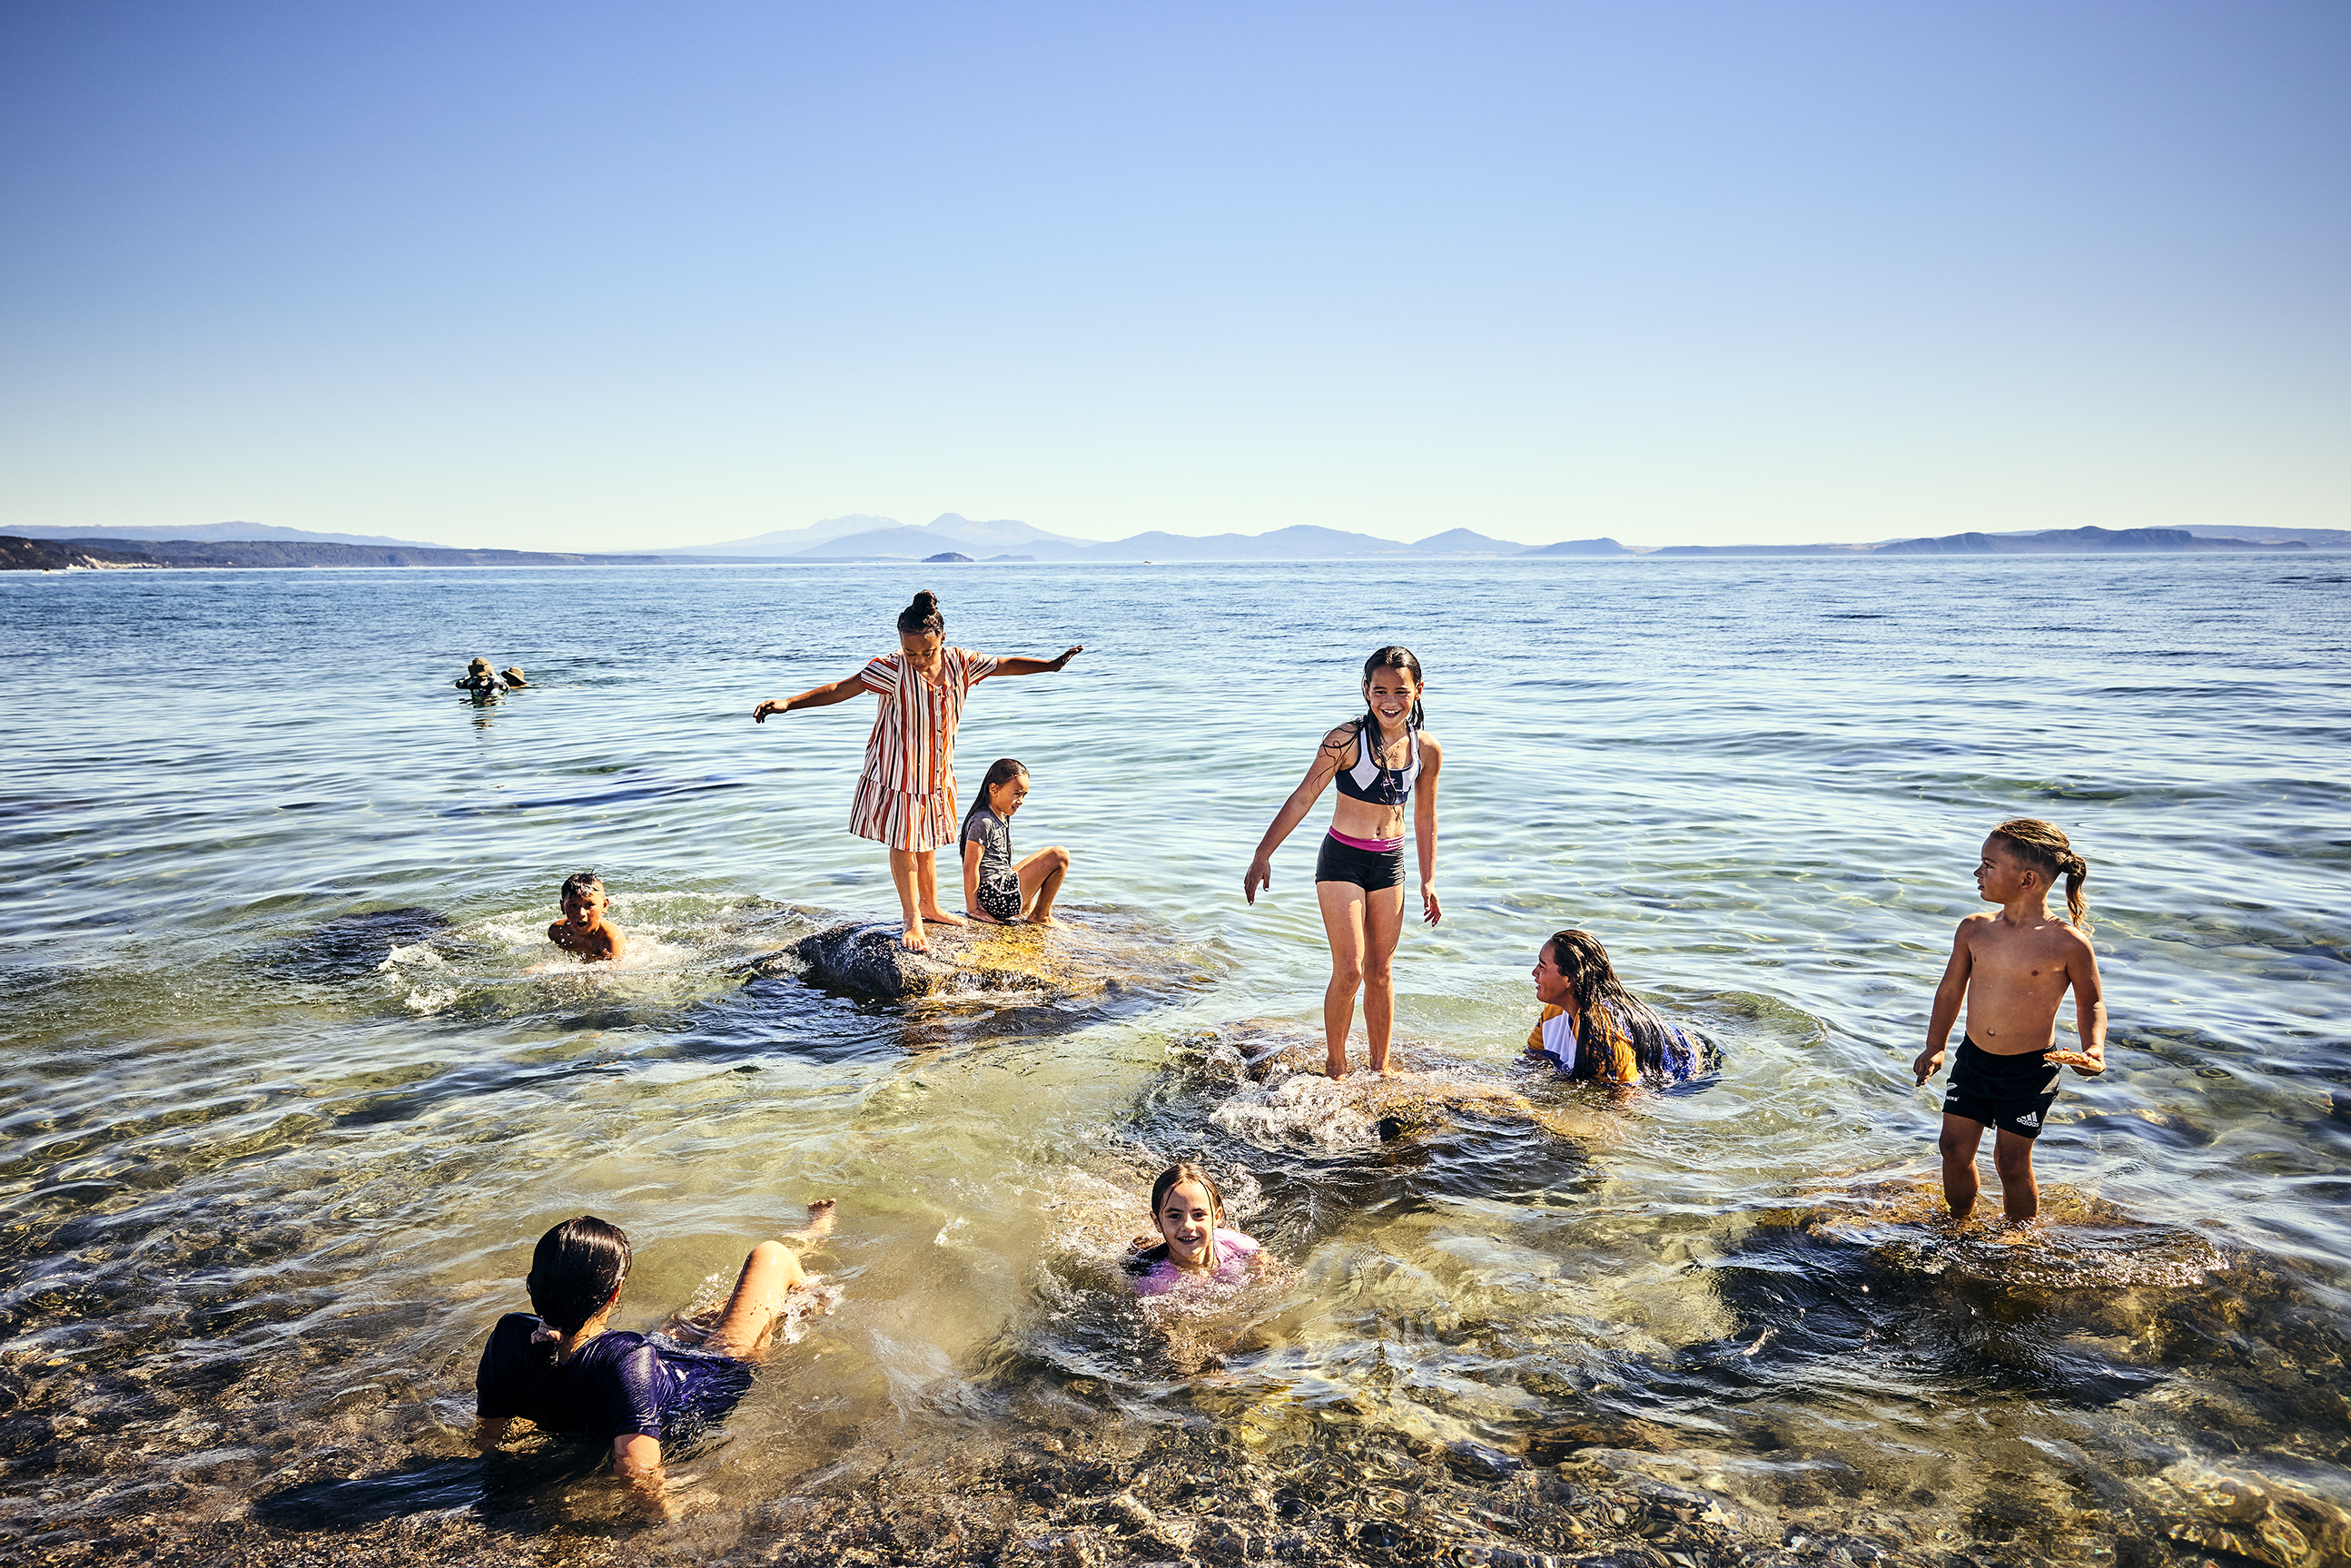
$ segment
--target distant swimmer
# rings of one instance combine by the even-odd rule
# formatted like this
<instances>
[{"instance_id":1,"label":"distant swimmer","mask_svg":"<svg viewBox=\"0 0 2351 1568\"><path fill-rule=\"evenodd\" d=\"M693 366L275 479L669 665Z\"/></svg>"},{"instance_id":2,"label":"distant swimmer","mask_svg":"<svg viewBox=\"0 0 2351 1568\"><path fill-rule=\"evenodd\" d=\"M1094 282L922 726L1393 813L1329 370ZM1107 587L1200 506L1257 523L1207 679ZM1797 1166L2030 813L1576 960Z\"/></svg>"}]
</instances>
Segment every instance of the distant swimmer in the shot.
<instances>
[{"instance_id":1,"label":"distant swimmer","mask_svg":"<svg viewBox=\"0 0 2351 1568\"><path fill-rule=\"evenodd\" d=\"M547 934L550 942L587 962L620 960L626 954L626 935L606 918L609 899L602 881L593 873L579 873L566 879L560 895L564 917L549 925Z\"/></svg>"},{"instance_id":2,"label":"distant swimmer","mask_svg":"<svg viewBox=\"0 0 2351 1568\"><path fill-rule=\"evenodd\" d=\"M1196 1163L1181 1162L1167 1168L1155 1181L1151 1201L1155 1233L1137 1237L1124 1266L1139 1296L1163 1295L1206 1284L1238 1285L1259 1275L1267 1260L1258 1241L1225 1225L1221 1193L1210 1174Z\"/></svg>"},{"instance_id":3,"label":"distant swimmer","mask_svg":"<svg viewBox=\"0 0 2351 1568\"><path fill-rule=\"evenodd\" d=\"M1349 1071L1346 1047L1358 988L1363 991L1370 1069L1388 1076L1394 1011L1392 961L1403 925L1405 811L1412 802L1424 921L1434 925L1443 917L1435 882L1439 744L1423 729L1421 664L1409 649L1391 645L1376 651L1363 666L1365 714L1327 733L1306 773L1268 827L1244 877L1244 894L1252 904L1260 887L1270 890L1270 857L1335 778L1341 796L1318 855L1314 883L1333 964L1324 1004L1328 1071L1335 1079Z\"/></svg>"},{"instance_id":4,"label":"distant swimmer","mask_svg":"<svg viewBox=\"0 0 2351 1568\"><path fill-rule=\"evenodd\" d=\"M2106 1017L2082 888L2088 868L2063 831L2042 820L2018 819L2003 822L1983 841L1974 875L1980 898L2001 905L2001 913L1970 915L1957 927L1951 957L1935 992L1925 1048L1913 1065L1922 1086L1944 1065L1949 1035L1964 998L1968 1022L1944 1098L1939 1148L1945 1193L1955 1222L1969 1218L1980 1188L1977 1155L1984 1128L1997 1128L1993 1163L2001 1181L2005 1218L2018 1223L2037 1216L2039 1193L2031 1158L2067 1066L2085 1077L2103 1073ZM2075 1001L2078 1049L2054 1050L2057 1013L2069 988ZM2046 909L2046 895L2060 874L2065 878L2068 919L2058 921Z\"/></svg>"},{"instance_id":5,"label":"distant swimmer","mask_svg":"<svg viewBox=\"0 0 2351 1568\"><path fill-rule=\"evenodd\" d=\"M1072 861L1067 850L1054 845L1015 861L1009 821L1026 800L1031 784L1027 770L1016 758L1003 758L991 764L974 805L964 820L961 834L967 914L985 923L1053 925L1052 907Z\"/></svg>"},{"instance_id":6,"label":"distant swimmer","mask_svg":"<svg viewBox=\"0 0 2351 1568\"><path fill-rule=\"evenodd\" d=\"M910 950L926 950L925 921L956 926L967 921L938 904L934 852L958 841L953 752L962 708L971 688L985 678L1060 671L1083 648L1075 644L1052 659L989 656L946 645L938 596L925 590L896 617L899 650L870 660L858 674L780 701L762 701L754 710L755 722L779 714L831 706L870 693L879 700L849 824L853 834L886 844L892 874L902 906L902 946Z\"/></svg>"},{"instance_id":7,"label":"distant swimmer","mask_svg":"<svg viewBox=\"0 0 2351 1568\"><path fill-rule=\"evenodd\" d=\"M501 1441L517 1418L549 1434L610 1444L615 1473L646 1512L673 1519L680 1511L662 1469L664 1444L673 1448L723 1420L746 1393L793 1295L810 1284L797 1257L778 1239L762 1241L748 1253L729 1300L711 1322L674 1318L669 1335L606 1329L632 1260L627 1237L618 1227L589 1215L556 1225L539 1238L527 1283L534 1312L503 1316L489 1336L477 1370L477 1443L486 1450ZM827 1198L809 1206L810 1224L791 1238L812 1249L831 1232L834 1202Z\"/></svg>"},{"instance_id":8,"label":"distant swimmer","mask_svg":"<svg viewBox=\"0 0 2351 1568\"><path fill-rule=\"evenodd\" d=\"M522 689L528 685L519 666L508 666L503 673L494 672L486 658L477 656L470 661L466 676L453 683L457 689L468 692L481 701L508 689Z\"/></svg>"},{"instance_id":9,"label":"distant swimmer","mask_svg":"<svg viewBox=\"0 0 2351 1568\"><path fill-rule=\"evenodd\" d=\"M1527 1056L1546 1061L1562 1076L1578 1081L1621 1083L1687 1081L1705 1070L1709 1054L1705 1041L1693 1031L1667 1022L1623 986L1602 943L1581 929L1557 931L1541 947L1532 974L1537 998L1544 1005L1541 1018L1528 1037Z\"/></svg>"}]
</instances>

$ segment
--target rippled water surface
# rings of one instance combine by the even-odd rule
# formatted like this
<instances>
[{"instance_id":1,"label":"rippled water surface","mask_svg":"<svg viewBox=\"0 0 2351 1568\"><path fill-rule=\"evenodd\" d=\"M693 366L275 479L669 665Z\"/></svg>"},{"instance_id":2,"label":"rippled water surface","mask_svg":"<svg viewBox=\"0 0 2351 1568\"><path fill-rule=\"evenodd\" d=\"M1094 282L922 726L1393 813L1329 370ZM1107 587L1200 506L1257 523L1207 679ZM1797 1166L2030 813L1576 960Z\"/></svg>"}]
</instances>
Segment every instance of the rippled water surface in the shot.
<instances>
[{"instance_id":1,"label":"rippled water surface","mask_svg":"<svg viewBox=\"0 0 2351 1568\"><path fill-rule=\"evenodd\" d=\"M0 625L21 689L0 782L0 1542L54 1558L338 1538L457 1561L559 1540L721 1559L845 1550L1081 1561L1207 1553L1374 1560L1600 1546L1635 1495L1708 1511L1715 1555L2335 1562L2351 1550L2345 1342L2351 1103L2343 1010L2351 941L2346 556L1551 563L1492 565L5 574ZM1088 646L1067 673L978 687L959 743L966 789L998 754L1031 768L1019 844L1074 852L1068 902L1113 985L881 1006L749 964L831 919L894 908L882 853L844 831L868 718L864 704L750 724L752 705L852 673L922 584L942 591L954 642L997 653ZM684 1522L636 1527L586 1464L556 1447L486 1467L465 1448L474 1360L549 1223L593 1210L637 1242L621 1326L651 1327L822 1194L841 1200L836 1239L810 1260L838 1292L702 1453ZM2084 849L2113 1025L2105 1080L2069 1081L2038 1152L2046 1223L1955 1236L1938 1219L1937 1096L1907 1073L1983 831L2008 814L2051 817ZM1240 900L1248 853L1325 727L1353 711L1361 657L1389 640L1421 653L1443 768L1439 929L1408 929L1398 960L1400 1082L1334 1085L1310 1073L1327 964L1310 880L1324 806L1278 857L1270 901ZM1527 1076L1514 1062L1535 1010L1525 972L1543 935L1574 923L1602 936L1629 983L1724 1046L1719 1080L1622 1102ZM1160 1164L1208 1158L1279 1267L1233 1299L1148 1313L1120 1290L1116 1259ZM562 963L542 936L564 874L601 871L633 952L617 970ZM472 653L529 669L533 688L477 707L448 687ZM886 1516L921 1507L945 1534L891 1547Z\"/></svg>"}]
</instances>

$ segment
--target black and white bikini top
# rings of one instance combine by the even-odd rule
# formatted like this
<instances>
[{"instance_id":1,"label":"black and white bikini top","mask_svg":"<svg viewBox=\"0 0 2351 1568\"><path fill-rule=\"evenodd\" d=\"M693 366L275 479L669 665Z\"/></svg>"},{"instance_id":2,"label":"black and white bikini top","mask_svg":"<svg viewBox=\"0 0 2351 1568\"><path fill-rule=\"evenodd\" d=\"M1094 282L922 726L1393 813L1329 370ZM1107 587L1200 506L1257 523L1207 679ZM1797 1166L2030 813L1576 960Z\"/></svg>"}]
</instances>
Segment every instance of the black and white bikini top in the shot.
<instances>
[{"instance_id":1,"label":"black and white bikini top","mask_svg":"<svg viewBox=\"0 0 2351 1568\"><path fill-rule=\"evenodd\" d=\"M1378 806L1401 807L1409 800L1420 766L1416 727L1406 725L1408 753L1405 767L1397 768L1382 768L1378 762L1380 745L1378 731L1366 721L1358 721L1358 762L1353 767L1341 769L1334 779L1341 794Z\"/></svg>"}]
</instances>

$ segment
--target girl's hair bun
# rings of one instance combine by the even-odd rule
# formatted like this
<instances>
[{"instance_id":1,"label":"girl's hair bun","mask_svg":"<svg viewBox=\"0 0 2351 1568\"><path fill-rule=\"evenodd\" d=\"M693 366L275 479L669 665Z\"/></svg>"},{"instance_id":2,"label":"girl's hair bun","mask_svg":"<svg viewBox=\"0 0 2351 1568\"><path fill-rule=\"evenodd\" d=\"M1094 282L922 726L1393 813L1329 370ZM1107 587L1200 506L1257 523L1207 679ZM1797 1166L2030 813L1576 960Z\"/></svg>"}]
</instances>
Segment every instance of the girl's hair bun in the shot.
<instances>
[{"instance_id":1,"label":"girl's hair bun","mask_svg":"<svg viewBox=\"0 0 2351 1568\"><path fill-rule=\"evenodd\" d=\"M925 589L915 593L906 609L900 612L896 621L897 630L903 634L944 633L944 619L936 594Z\"/></svg>"}]
</instances>

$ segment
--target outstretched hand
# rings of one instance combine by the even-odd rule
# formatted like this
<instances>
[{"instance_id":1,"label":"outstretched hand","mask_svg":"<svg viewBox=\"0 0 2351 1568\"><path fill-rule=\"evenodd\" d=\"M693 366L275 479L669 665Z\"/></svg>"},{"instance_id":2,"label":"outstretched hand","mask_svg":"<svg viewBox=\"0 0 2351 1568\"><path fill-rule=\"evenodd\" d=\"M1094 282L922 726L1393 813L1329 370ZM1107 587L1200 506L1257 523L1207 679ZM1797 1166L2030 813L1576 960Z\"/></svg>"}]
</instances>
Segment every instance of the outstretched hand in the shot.
<instances>
[{"instance_id":1,"label":"outstretched hand","mask_svg":"<svg viewBox=\"0 0 2351 1568\"><path fill-rule=\"evenodd\" d=\"M771 713L782 713L788 711L786 704L771 700L762 701L755 709L753 716L756 723L764 723L766 717Z\"/></svg>"},{"instance_id":2,"label":"outstretched hand","mask_svg":"<svg viewBox=\"0 0 2351 1568\"><path fill-rule=\"evenodd\" d=\"M1049 663L1049 667L1056 673L1063 668L1072 657L1083 651L1083 644L1071 646Z\"/></svg>"}]
</instances>

